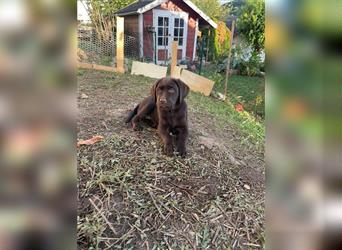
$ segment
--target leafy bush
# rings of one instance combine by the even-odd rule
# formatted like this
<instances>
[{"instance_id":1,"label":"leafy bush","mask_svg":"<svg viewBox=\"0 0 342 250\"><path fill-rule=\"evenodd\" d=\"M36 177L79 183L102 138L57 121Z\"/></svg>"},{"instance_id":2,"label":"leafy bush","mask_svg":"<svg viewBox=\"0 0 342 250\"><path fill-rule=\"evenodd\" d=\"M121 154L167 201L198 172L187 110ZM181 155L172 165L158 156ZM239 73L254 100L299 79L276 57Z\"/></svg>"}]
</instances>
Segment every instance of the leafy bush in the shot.
<instances>
[{"instance_id":1,"label":"leafy bush","mask_svg":"<svg viewBox=\"0 0 342 250\"><path fill-rule=\"evenodd\" d=\"M193 3L211 18L215 21L221 20L225 20L227 16L229 11L227 7L221 4L221 1L217 0L192 0Z\"/></svg>"},{"instance_id":2,"label":"leafy bush","mask_svg":"<svg viewBox=\"0 0 342 250\"><path fill-rule=\"evenodd\" d=\"M264 69L264 61L263 63L260 57L260 53L257 52L247 47L240 46L236 46L232 51L233 57L232 67L233 69L237 69L241 75L254 76L260 73L260 71Z\"/></svg>"},{"instance_id":3,"label":"leafy bush","mask_svg":"<svg viewBox=\"0 0 342 250\"><path fill-rule=\"evenodd\" d=\"M234 69L238 71L238 74L243 75L252 76L259 75L261 71L264 71L264 62L261 58L260 53L253 51L249 48L247 47L235 46L232 50L232 55L230 69ZM228 58L225 58L223 61L218 63L215 69L216 71L220 73L224 73L226 70L227 66Z\"/></svg>"},{"instance_id":4,"label":"leafy bush","mask_svg":"<svg viewBox=\"0 0 342 250\"><path fill-rule=\"evenodd\" d=\"M258 74L260 72L261 66L260 58L258 54L254 52L253 52L251 57L250 57L248 61L240 60L237 65L237 69L238 69L241 75L254 76Z\"/></svg>"},{"instance_id":5,"label":"leafy bush","mask_svg":"<svg viewBox=\"0 0 342 250\"><path fill-rule=\"evenodd\" d=\"M203 38L205 45L206 48L209 48L209 60L221 61L227 57L228 55L230 44L230 32L225 23L220 21L218 25L217 29L210 29L210 35L208 31L203 32ZM209 40L209 44L207 45L208 41ZM205 50L204 53L206 53ZM209 39L208 38L209 35Z\"/></svg>"},{"instance_id":6,"label":"leafy bush","mask_svg":"<svg viewBox=\"0 0 342 250\"><path fill-rule=\"evenodd\" d=\"M264 49L265 35L265 5L264 0L247 0L246 3L242 9L239 17L238 18L237 27L241 35L245 38L247 42L255 51L259 52Z\"/></svg>"},{"instance_id":7,"label":"leafy bush","mask_svg":"<svg viewBox=\"0 0 342 250\"><path fill-rule=\"evenodd\" d=\"M230 32L225 23L223 22L218 22L218 26L216 30L214 30L215 48L217 52L217 57L219 60L223 58L226 58L228 55L230 44Z\"/></svg>"}]
</instances>

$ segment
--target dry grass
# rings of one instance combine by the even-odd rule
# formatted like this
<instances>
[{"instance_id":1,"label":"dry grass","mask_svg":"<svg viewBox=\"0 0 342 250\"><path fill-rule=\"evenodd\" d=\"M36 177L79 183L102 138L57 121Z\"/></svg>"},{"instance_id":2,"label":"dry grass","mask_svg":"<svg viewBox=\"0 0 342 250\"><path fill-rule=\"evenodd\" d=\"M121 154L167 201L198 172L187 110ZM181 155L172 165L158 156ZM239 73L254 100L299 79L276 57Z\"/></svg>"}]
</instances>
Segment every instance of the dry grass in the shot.
<instances>
[{"instance_id":1,"label":"dry grass","mask_svg":"<svg viewBox=\"0 0 342 250\"><path fill-rule=\"evenodd\" d=\"M80 249L259 249L264 247L264 170L263 153L252 146L247 147L240 143L241 136L228 123L226 127L214 127L215 120L208 119L211 115L202 110L190 108L190 127L189 156L184 159L176 157L166 157L161 154L161 145L155 130L144 128L144 132L134 132L123 123L123 117L135 101L148 93L148 86L154 82L147 78L124 75L110 75L102 73L88 72L85 80L81 74L79 92L88 94L88 99L79 99L80 112L79 125L79 137L86 137L96 134L105 135L104 140L91 146L83 146L78 149L79 192L78 245ZM217 143L213 146L205 143L200 138L209 136Z\"/></svg>"}]
</instances>

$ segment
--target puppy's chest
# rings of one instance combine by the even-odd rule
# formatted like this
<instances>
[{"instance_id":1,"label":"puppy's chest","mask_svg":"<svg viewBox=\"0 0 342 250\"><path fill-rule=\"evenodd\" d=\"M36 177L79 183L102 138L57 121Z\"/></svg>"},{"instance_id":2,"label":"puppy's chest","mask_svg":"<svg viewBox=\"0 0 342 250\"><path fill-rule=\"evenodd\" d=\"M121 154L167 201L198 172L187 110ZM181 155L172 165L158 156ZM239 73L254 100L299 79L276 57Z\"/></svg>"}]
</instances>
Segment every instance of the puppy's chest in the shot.
<instances>
[{"instance_id":1,"label":"puppy's chest","mask_svg":"<svg viewBox=\"0 0 342 250\"><path fill-rule=\"evenodd\" d=\"M166 121L168 125L170 128L174 128L179 122L179 118L176 114L172 113L168 114L166 117Z\"/></svg>"},{"instance_id":2,"label":"puppy's chest","mask_svg":"<svg viewBox=\"0 0 342 250\"><path fill-rule=\"evenodd\" d=\"M170 130L172 132L175 128L180 126L182 124L182 120L180 116L177 113L169 112L168 113L164 113L162 116L163 121L167 126Z\"/></svg>"}]
</instances>

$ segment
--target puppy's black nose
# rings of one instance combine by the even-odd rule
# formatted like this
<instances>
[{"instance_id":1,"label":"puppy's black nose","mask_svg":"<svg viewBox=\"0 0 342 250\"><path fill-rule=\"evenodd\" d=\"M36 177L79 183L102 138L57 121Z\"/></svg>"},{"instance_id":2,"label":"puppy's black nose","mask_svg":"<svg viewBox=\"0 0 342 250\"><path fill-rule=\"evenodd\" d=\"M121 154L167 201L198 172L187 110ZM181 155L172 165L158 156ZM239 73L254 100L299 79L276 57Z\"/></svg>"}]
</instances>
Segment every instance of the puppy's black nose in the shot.
<instances>
[{"instance_id":1,"label":"puppy's black nose","mask_svg":"<svg viewBox=\"0 0 342 250\"><path fill-rule=\"evenodd\" d=\"M162 97L159 99L160 103L164 103L163 104L167 103L167 99L164 97Z\"/></svg>"}]
</instances>

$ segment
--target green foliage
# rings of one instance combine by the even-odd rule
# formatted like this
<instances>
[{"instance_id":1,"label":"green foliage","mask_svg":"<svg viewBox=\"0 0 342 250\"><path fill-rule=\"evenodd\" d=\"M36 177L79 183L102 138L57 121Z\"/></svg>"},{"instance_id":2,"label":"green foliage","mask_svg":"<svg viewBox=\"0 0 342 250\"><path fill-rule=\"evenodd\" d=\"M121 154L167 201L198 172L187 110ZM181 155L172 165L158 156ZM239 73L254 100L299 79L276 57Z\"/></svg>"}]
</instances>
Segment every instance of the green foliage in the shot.
<instances>
[{"instance_id":1,"label":"green foliage","mask_svg":"<svg viewBox=\"0 0 342 250\"><path fill-rule=\"evenodd\" d=\"M250 55L246 55L246 52L247 48L244 48L240 46L236 46L232 51L233 57L233 68L238 70L241 75L254 76L258 74L262 69L263 71L264 64L261 60L260 55L259 53L255 51L251 51Z\"/></svg>"},{"instance_id":2,"label":"green foliage","mask_svg":"<svg viewBox=\"0 0 342 250\"><path fill-rule=\"evenodd\" d=\"M136 0L114 0L116 1L110 0L84 0L87 4L93 8L95 8L100 9L104 16L111 15L115 12L125 7L135 1Z\"/></svg>"},{"instance_id":3,"label":"green foliage","mask_svg":"<svg viewBox=\"0 0 342 250\"><path fill-rule=\"evenodd\" d=\"M237 16L239 16L241 12L242 6L245 4L246 0L232 0L223 4L223 6L229 9L229 11L230 15Z\"/></svg>"},{"instance_id":4,"label":"green foliage","mask_svg":"<svg viewBox=\"0 0 342 250\"><path fill-rule=\"evenodd\" d=\"M264 49L265 35L265 11L264 0L247 0L241 11L241 13L238 19L238 24L237 26L240 34L242 34L246 41L255 51L259 52Z\"/></svg>"},{"instance_id":5,"label":"green foliage","mask_svg":"<svg viewBox=\"0 0 342 250\"><path fill-rule=\"evenodd\" d=\"M215 29L212 28L203 34L205 34L205 39L209 42L207 42L208 44L206 45L209 50L208 59L209 61L213 61L217 59L218 57L218 48L217 41L215 38Z\"/></svg>"},{"instance_id":6,"label":"green foliage","mask_svg":"<svg viewBox=\"0 0 342 250\"><path fill-rule=\"evenodd\" d=\"M209 47L209 52L208 59L211 60L223 61L228 55L230 43L230 32L224 22L219 21L217 29L210 29L210 31L205 31L203 34L203 39L205 39L206 47ZM209 40L208 38L209 35Z\"/></svg>"},{"instance_id":7,"label":"green foliage","mask_svg":"<svg viewBox=\"0 0 342 250\"><path fill-rule=\"evenodd\" d=\"M264 105L265 107L265 78L263 77L235 75L230 75L228 82L228 99L230 103L234 106L239 103L243 105L244 110L251 114L257 121L262 122L265 116ZM219 65L211 64L213 65L209 65L203 69L201 74L209 79L213 80L215 83L213 90L217 92L223 93L224 91L225 77L226 79L225 71L226 65L223 66L221 74Z\"/></svg>"},{"instance_id":8,"label":"green foliage","mask_svg":"<svg viewBox=\"0 0 342 250\"><path fill-rule=\"evenodd\" d=\"M113 14L118 10L128 5L135 0L114 0L116 1L109 0L82 0L83 3L86 9L91 20L98 38L103 41L107 41L111 38L115 25Z\"/></svg>"},{"instance_id":9,"label":"green foliage","mask_svg":"<svg viewBox=\"0 0 342 250\"><path fill-rule=\"evenodd\" d=\"M219 23L218 21L218 26L216 30L214 30L214 41L215 39L214 46L216 47L217 55L218 59L220 60L223 58L227 57L228 55L230 44L230 32L225 23L220 21Z\"/></svg>"},{"instance_id":10,"label":"green foliage","mask_svg":"<svg viewBox=\"0 0 342 250\"><path fill-rule=\"evenodd\" d=\"M215 118L217 123L222 127L227 122L237 128L239 132L246 136L246 142L254 143L260 147L263 147L265 132L265 127L262 122L258 122L255 117L251 115L247 112L237 112L234 108L233 103L225 103L219 100L211 98L209 99L204 96L194 92L191 92L188 97L189 103L194 106L198 107L198 108L211 114ZM237 83L241 85L241 82ZM229 101L231 100L229 96Z\"/></svg>"},{"instance_id":11,"label":"green foliage","mask_svg":"<svg viewBox=\"0 0 342 250\"><path fill-rule=\"evenodd\" d=\"M225 21L226 18L228 14L228 8L224 6L222 6L219 0L193 0L192 2L199 8L207 15L215 21L219 21L220 20Z\"/></svg>"},{"instance_id":12,"label":"green foliage","mask_svg":"<svg viewBox=\"0 0 342 250\"><path fill-rule=\"evenodd\" d=\"M238 66L241 75L254 76L258 74L260 72L261 64L259 55L257 53L253 52L251 57L250 57L248 61L244 61L242 60Z\"/></svg>"}]
</instances>

